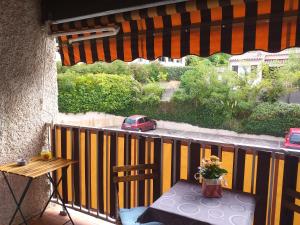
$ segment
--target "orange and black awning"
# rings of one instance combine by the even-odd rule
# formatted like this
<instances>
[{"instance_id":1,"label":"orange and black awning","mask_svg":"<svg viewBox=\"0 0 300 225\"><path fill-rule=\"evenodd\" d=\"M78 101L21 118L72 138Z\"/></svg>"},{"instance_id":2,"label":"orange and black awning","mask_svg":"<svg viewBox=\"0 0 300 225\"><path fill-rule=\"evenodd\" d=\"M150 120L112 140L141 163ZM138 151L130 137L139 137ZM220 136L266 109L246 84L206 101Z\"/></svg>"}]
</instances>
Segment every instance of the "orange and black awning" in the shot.
<instances>
[{"instance_id":1,"label":"orange and black awning","mask_svg":"<svg viewBox=\"0 0 300 225\"><path fill-rule=\"evenodd\" d=\"M92 63L98 61L110 62L117 59L125 61L131 61L137 58L143 58L151 60L164 56L175 58L180 58L187 55L196 55L205 57L220 52L232 54L240 54L252 50L262 50L270 52L277 52L290 47L300 47L300 33L299 0L192 0L186 2L182 2L108 15L68 22L51 24L51 33L58 36L60 54L64 65L73 65L79 62ZM94 35L98 32L80 34L64 35L65 32L82 31L109 26L116 26L120 28L119 34L113 36L69 43L69 40L81 36Z\"/></svg>"}]
</instances>

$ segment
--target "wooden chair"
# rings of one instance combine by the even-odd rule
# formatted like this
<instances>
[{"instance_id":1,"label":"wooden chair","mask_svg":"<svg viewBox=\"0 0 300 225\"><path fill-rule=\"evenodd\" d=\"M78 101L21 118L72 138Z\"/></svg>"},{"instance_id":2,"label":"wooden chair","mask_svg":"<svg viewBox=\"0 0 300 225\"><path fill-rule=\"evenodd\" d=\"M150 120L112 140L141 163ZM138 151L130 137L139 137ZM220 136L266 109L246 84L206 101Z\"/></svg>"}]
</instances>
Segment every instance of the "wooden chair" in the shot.
<instances>
[{"instance_id":1,"label":"wooden chair","mask_svg":"<svg viewBox=\"0 0 300 225\"><path fill-rule=\"evenodd\" d=\"M159 176L157 176L157 171L158 167L154 164L143 164L141 165L128 165L117 167L113 167L114 176L113 180L115 185L116 201L116 223L117 225L121 225L125 222L122 223L122 217L130 218L130 216L131 216L133 220L138 218L138 216L142 214L146 208L144 207L138 207L131 209L121 209L121 215L120 216L119 199L119 183L126 183L134 181L143 181L148 180L155 179ZM132 170L133 171L137 171L139 175L131 175ZM118 176L119 171L120 172L124 172L125 176ZM151 170L151 172L146 174L146 170ZM141 174L140 171L144 171Z\"/></svg>"}]
</instances>

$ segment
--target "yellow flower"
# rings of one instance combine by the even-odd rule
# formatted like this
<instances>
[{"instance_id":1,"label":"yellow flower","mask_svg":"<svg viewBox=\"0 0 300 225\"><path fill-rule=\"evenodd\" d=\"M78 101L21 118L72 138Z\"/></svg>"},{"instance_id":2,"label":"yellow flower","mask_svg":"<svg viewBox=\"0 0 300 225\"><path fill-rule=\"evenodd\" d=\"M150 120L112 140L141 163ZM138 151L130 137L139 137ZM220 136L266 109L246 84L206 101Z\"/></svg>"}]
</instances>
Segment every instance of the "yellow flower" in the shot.
<instances>
[{"instance_id":1,"label":"yellow flower","mask_svg":"<svg viewBox=\"0 0 300 225\"><path fill-rule=\"evenodd\" d=\"M220 159L216 156L212 155L211 157L210 155L210 160L213 161L219 161Z\"/></svg>"}]
</instances>

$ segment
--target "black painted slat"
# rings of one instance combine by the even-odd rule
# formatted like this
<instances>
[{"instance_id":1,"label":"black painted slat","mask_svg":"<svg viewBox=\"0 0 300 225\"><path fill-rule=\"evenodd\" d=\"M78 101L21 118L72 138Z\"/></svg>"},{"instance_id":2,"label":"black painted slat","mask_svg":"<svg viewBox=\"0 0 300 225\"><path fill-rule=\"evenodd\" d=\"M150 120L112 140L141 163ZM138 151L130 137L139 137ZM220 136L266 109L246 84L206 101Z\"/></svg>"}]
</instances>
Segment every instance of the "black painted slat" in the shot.
<instances>
[{"instance_id":1,"label":"black painted slat","mask_svg":"<svg viewBox=\"0 0 300 225\"><path fill-rule=\"evenodd\" d=\"M145 164L145 148L146 138L142 136L139 139L139 155L139 164ZM138 197L139 205L140 206L144 206L145 202L145 181L140 181L139 184L138 189L138 193L139 199ZM140 172L139 170L139 174L145 174L145 171L141 170Z\"/></svg>"},{"instance_id":2,"label":"black painted slat","mask_svg":"<svg viewBox=\"0 0 300 225\"><path fill-rule=\"evenodd\" d=\"M277 1L272 1L271 6L271 16L269 26L269 45L268 47L269 51L273 52L277 52L281 50L281 44L282 24L285 0L275 0Z\"/></svg>"},{"instance_id":3,"label":"black painted slat","mask_svg":"<svg viewBox=\"0 0 300 225\"><path fill-rule=\"evenodd\" d=\"M256 196L257 198L255 211L254 216L254 225L259 225L266 224L267 212L268 193L270 169L270 165L271 153L269 152L265 152L259 151L258 154L257 168L256 189Z\"/></svg>"},{"instance_id":4,"label":"black painted slat","mask_svg":"<svg viewBox=\"0 0 300 225\"><path fill-rule=\"evenodd\" d=\"M128 135L128 143L129 144L125 143L125 149L127 144L128 146L128 152L126 154L126 158L128 158L127 166L128 165L132 164L131 163L131 149L132 139L131 135ZM131 184L129 181L129 183L125 185L125 195L126 193L126 189L128 194L126 197L128 201L126 207L129 208L130 208L130 201L131 197L134 197L132 196L131 195ZM130 175L129 172L128 175ZM127 189L128 187L128 191Z\"/></svg>"},{"instance_id":5,"label":"black painted slat","mask_svg":"<svg viewBox=\"0 0 300 225\"><path fill-rule=\"evenodd\" d=\"M294 223L294 211L286 207L286 203L295 203L295 198L291 196L286 194L289 188L290 189L295 191L297 186L297 182L298 164L299 160L298 157L292 156L285 156L284 170L283 183L282 195L281 208L280 225L293 225Z\"/></svg>"},{"instance_id":6,"label":"black painted slat","mask_svg":"<svg viewBox=\"0 0 300 225\"><path fill-rule=\"evenodd\" d=\"M237 162L237 170L236 181L232 183L237 185L234 187L234 189L239 191L243 191L244 181L245 162L246 151L242 149L239 149L238 151L238 155L233 157L238 157Z\"/></svg>"},{"instance_id":7,"label":"black painted slat","mask_svg":"<svg viewBox=\"0 0 300 225\"><path fill-rule=\"evenodd\" d=\"M198 168L200 165L200 161L201 145L198 143L191 143L190 148L189 154L190 162L190 173L188 175L188 180L192 182L197 182L194 178L194 174L198 172Z\"/></svg>"},{"instance_id":8,"label":"black painted slat","mask_svg":"<svg viewBox=\"0 0 300 225\"><path fill-rule=\"evenodd\" d=\"M245 52L256 49L255 48L255 44L256 30L256 20L252 19L257 17L257 4L259 4L255 1L247 3L246 4L246 9L245 13L246 13L245 17L244 32L244 42L243 44L244 48L244 52Z\"/></svg>"},{"instance_id":9,"label":"black painted slat","mask_svg":"<svg viewBox=\"0 0 300 225\"><path fill-rule=\"evenodd\" d=\"M159 166L158 175L157 173L158 177L153 181L153 199L154 201L158 199L161 195L162 192L161 187L161 161L161 140L160 138L156 138L155 140L154 138L154 163Z\"/></svg>"},{"instance_id":10,"label":"black painted slat","mask_svg":"<svg viewBox=\"0 0 300 225\"><path fill-rule=\"evenodd\" d=\"M74 185L73 183L74 189L74 198L75 196L74 203L75 205L80 206L81 204L80 194L80 190L79 171L79 163L75 163L73 167L73 179ZM79 143L79 129L75 128L73 128L72 136L73 140L73 144L74 154L73 158L75 161L79 161L80 150Z\"/></svg>"},{"instance_id":11,"label":"black painted slat","mask_svg":"<svg viewBox=\"0 0 300 225\"><path fill-rule=\"evenodd\" d=\"M104 177L103 162L103 156L104 138L104 134L101 130L99 133L98 131L98 138L97 143L98 141L97 147L97 151L98 163L97 167L98 171L97 184L97 189L98 205L98 209L99 213L104 214L104 196L103 181Z\"/></svg>"},{"instance_id":12,"label":"black painted slat","mask_svg":"<svg viewBox=\"0 0 300 225\"><path fill-rule=\"evenodd\" d=\"M177 141L176 146L176 166L177 164L176 169L176 181L177 183L180 179L180 175L181 163L181 141Z\"/></svg>"},{"instance_id":13,"label":"black painted slat","mask_svg":"<svg viewBox=\"0 0 300 225\"><path fill-rule=\"evenodd\" d=\"M176 141L176 142L175 146L173 141L172 146L172 157L171 172L172 170L171 177L172 185L176 184L180 179L180 165L181 141ZM175 179L174 178L175 175ZM174 173L175 171L175 174Z\"/></svg>"},{"instance_id":14,"label":"black painted slat","mask_svg":"<svg viewBox=\"0 0 300 225\"><path fill-rule=\"evenodd\" d=\"M212 145L211 148L211 155L218 156L218 151L219 149L217 145Z\"/></svg>"},{"instance_id":15,"label":"black painted slat","mask_svg":"<svg viewBox=\"0 0 300 225\"><path fill-rule=\"evenodd\" d=\"M117 153L116 144L116 135L115 133L111 133L110 138L110 175L111 173L110 180L110 217L115 218L116 212L115 213L116 201L116 197L115 188L113 180L113 167L117 165L117 161L116 156L117 156L116 151Z\"/></svg>"},{"instance_id":16,"label":"black painted slat","mask_svg":"<svg viewBox=\"0 0 300 225\"><path fill-rule=\"evenodd\" d=\"M68 203L68 191L67 174L67 168L63 168L62 171L62 196L64 203ZM66 159L67 157L67 137L66 132L67 134L67 128L62 127L61 130L61 154L62 158Z\"/></svg>"}]
</instances>

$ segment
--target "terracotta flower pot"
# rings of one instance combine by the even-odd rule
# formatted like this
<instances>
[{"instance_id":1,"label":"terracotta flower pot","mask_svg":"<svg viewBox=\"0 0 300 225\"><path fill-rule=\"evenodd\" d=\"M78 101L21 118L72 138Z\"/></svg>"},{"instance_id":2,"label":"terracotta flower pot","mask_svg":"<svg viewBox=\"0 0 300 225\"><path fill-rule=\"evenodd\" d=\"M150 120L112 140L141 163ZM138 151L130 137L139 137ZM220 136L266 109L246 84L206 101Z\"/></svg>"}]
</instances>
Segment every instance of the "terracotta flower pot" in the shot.
<instances>
[{"instance_id":1,"label":"terracotta flower pot","mask_svg":"<svg viewBox=\"0 0 300 225\"><path fill-rule=\"evenodd\" d=\"M204 197L211 198L218 198L222 197L222 190L221 179L207 179L203 178L202 187L202 194Z\"/></svg>"}]
</instances>

